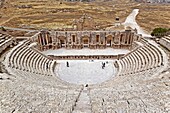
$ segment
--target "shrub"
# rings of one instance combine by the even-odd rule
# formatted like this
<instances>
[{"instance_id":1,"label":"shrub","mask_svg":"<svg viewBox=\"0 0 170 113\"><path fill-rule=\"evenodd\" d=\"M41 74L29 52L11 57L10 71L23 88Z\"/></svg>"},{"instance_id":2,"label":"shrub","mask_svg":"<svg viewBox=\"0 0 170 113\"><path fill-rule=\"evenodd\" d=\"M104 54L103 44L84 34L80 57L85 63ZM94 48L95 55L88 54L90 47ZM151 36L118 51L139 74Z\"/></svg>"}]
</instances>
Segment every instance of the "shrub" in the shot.
<instances>
[{"instance_id":1,"label":"shrub","mask_svg":"<svg viewBox=\"0 0 170 113\"><path fill-rule=\"evenodd\" d=\"M158 37L163 36L167 33L169 29L163 28L156 28L152 31L151 36L155 36Z\"/></svg>"}]
</instances>

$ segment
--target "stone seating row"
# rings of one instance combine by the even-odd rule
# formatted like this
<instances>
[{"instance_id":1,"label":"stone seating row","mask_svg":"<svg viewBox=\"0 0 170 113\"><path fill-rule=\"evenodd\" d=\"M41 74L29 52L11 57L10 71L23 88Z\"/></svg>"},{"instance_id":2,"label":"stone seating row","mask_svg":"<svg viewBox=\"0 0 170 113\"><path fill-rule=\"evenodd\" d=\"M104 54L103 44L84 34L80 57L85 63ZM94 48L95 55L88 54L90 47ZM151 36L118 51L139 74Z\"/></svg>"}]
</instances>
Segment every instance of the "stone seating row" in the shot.
<instances>
[{"instance_id":1,"label":"stone seating row","mask_svg":"<svg viewBox=\"0 0 170 113\"><path fill-rule=\"evenodd\" d=\"M14 38L13 38L9 35L4 34L0 33L0 53L5 50L8 46L12 45L13 42L14 44Z\"/></svg>"},{"instance_id":2,"label":"stone seating row","mask_svg":"<svg viewBox=\"0 0 170 113\"><path fill-rule=\"evenodd\" d=\"M26 112L45 113L51 112L58 113L72 113L74 107L77 101L79 96L82 89L82 87L81 86L77 86L71 87L70 85L66 86L62 84L60 87L60 82L54 77L44 76L34 73L27 72L13 68L10 70L17 75L15 80L12 81L14 82L7 81L9 82L0 82L1 87L0 91L2 91L2 93L0 93L1 106L1 110L3 113L7 113L11 112L15 109L15 112ZM15 94L15 96L12 95Z\"/></svg>"},{"instance_id":3,"label":"stone seating row","mask_svg":"<svg viewBox=\"0 0 170 113\"><path fill-rule=\"evenodd\" d=\"M162 66L164 61L162 53L159 48L149 43L145 43L145 45L139 47L133 51L123 57L115 62L116 63L118 64L118 69L119 67L118 75L124 75L136 73L150 69L161 66L161 64Z\"/></svg>"},{"instance_id":4,"label":"stone seating row","mask_svg":"<svg viewBox=\"0 0 170 113\"><path fill-rule=\"evenodd\" d=\"M167 76L168 78L169 74L169 73L163 77L160 78L156 77L152 77L154 73L158 74L160 69L162 68L162 66L160 67L154 68L149 70L143 71L139 73L130 74L129 76L116 76L110 83L105 83L107 84L106 86L99 86L94 88L94 85L93 87L89 86L90 88L90 94L92 108L92 112L97 113L116 113L114 112L120 113L124 113L128 112L132 113L141 112L139 113L148 112L154 112L165 113L169 111L169 106L170 105L166 104L170 100L168 97L168 91L170 88L168 85L169 84L167 78L164 78ZM111 85L108 87L108 84ZM164 99L164 101L161 100Z\"/></svg>"},{"instance_id":5,"label":"stone seating row","mask_svg":"<svg viewBox=\"0 0 170 113\"><path fill-rule=\"evenodd\" d=\"M24 41L22 42L13 48L9 53L6 61L9 68L10 67L15 68L20 70L27 71L29 72L42 74L47 75L53 75L53 71L55 63L56 62L52 60L47 57L39 52L37 52L38 50L33 49L35 48L29 47L28 46L30 43L30 41Z\"/></svg>"},{"instance_id":6,"label":"stone seating row","mask_svg":"<svg viewBox=\"0 0 170 113\"><path fill-rule=\"evenodd\" d=\"M162 37L159 41L160 44L169 50L170 50L170 35L168 36Z\"/></svg>"},{"instance_id":7,"label":"stone seating row","mask_svg":"<svg viewBox=\"0 0 170 113\"><path fill-rule=\"evenodd\" d=\"M106 82L99 85L93 85L89 86L90 96L92 108L92 112L95 113L134 113L141 112L139 113L147 112L152 113L154 112L165 113L169 112L170 108L169 104L166 103L170 100L168 96L169 92L167 91L170 90L168 78L169 76L169 72L163 72L168 74L162 74L163 70L166 69L166 56L164 53L159 47L145 41L145 42L144 46L141 46L137 49L126 55L122 58L117 61L118 66L118 70L121 71L118 75L129 75L127 76L116 76L112 79Z\"/></svg>"}]
</instances>

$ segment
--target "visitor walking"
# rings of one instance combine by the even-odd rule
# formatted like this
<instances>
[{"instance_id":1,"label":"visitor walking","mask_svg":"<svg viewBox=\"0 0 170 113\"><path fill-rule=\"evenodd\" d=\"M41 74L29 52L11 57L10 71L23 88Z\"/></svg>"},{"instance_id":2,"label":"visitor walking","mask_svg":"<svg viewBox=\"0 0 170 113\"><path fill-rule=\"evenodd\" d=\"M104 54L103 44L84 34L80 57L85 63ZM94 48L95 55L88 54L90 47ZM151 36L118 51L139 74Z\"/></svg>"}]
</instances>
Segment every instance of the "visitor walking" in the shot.
<instances>
[{"instance_id":1,"label":"visitor walking","mask_svg":"<svg viewBox=\"0 0 170 113\"><path fill-rule=\"evenodd\" d=\"M103 63L102 61L102 68L103 70L105 66L105 62Z\"/></svg>"},{"instance_id":2,"label":"visitor walking","mask_svg":"<svg viewBox=\"0 0 170 113\"><path fill-rule=\"evenodd\" d=\"M105 63L103 63L103 67L105 67Z\"/></svg>"},{"instance_id":3,"label":"visitor walking","mask_svg":"<svg viewBox=\"0 0 170 113\"><path fill-rule=\"evenodd\" d=\"M67 66L68 68L69 66L68 60L66 64Z\"/></svg>"}]
</instances>

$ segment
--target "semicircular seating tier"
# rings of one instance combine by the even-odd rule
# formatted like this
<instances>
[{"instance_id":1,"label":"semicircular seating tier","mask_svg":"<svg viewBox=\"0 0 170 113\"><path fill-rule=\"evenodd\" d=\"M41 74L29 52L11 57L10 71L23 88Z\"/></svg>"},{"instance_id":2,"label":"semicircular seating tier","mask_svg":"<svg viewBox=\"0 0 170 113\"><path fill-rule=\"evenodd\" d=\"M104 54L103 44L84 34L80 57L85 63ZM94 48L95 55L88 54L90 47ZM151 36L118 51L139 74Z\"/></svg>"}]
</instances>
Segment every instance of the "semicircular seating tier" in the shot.
<instances>
[{"instance_id":1,"label":"semicircular seating tier","mask_svg":"<svg viewBox=\"0 0 170 113\"><path fill-rule=\"evenodd\" d=\"M29 72L34 73L45 75L53 75L55 64L56 66L56 62L52 59L51 59L40 52L34 48L33 47L29 47L29 44L32 43L28 40L27 40L19 43L18 45L11 49L11 50L8 54L6 58L6 63L7 67L9 67L25 71Z\"/></svg>"},{"instance_id":2,"label":"semicircular seating tier","mask_svg":"<svg viewBox=\"0 0 170 113\"><path fill-rule=\"evenodd\" d=\"M115 65L118 69L117 75L122 76L120 75L125 75L139 73L143 71L149 70L154 68L163 66L166 61L165 61L166 59L164 54L165 54L158 46L153 43L150 42L144 39L142 39L142 43L129 53L117 60L116 59Z\"/></svg>"},{"instance_id":3,"label":"semicircular seating tier","mask_svg":"<svg viewBox=\"0 0 170 113\"><path fill-rule=\"evenodd\" d=\"M2 77L4 81L0 82L1 88L2 93L0 93L0 100L3 100L1 108L2 108L2 112L9 112L13 111L20 112L30 112L30 110L32 110L36 112L49 112L49 110L57 113L58 112L68 113L72 112L75 105L79 97L80 93L82 89L82 85L77 85L68 83L59 79L56 74L55 76L54 74L54 70L56 63L57 62L52 59L51 59L47 56L46 56L36 49L32 47L31 46L31 41L27 40L26 40L19 43L8 52L6 57L5 60L6 69L10 72L2 75L1 74L0 72L0 77L5 76L10 77L6 80ZM6 105L12 106L12 108L7 108ZM18 109L15 109L19 106L23 106ZM16 96L12 96L14 93Z\"/></svg>"},{"instance_id":4,"label":"semicircular seating tier","mask_svg":"<svg viewBox=\"0 0 170 113\"><path fill-rule=\"evenodd\" d=\"M46 113L52 111L56 113L71 113L79 97L80 93L82 89L82 86L75 85L63 82L56 77L50 76L43 76L39 74L33 73L32 73L14 68L12 68L12 72L15 73L11 76L8 75L6 76L10 78L7 80L2 80L0 83L1 87L0 100L2 100L1 109L2 113L9 113L13 111L20 112L27 112L33 111L37 113L39 112L42 113ZM1 72L0 75L1 77Z\"/></svg>"},{"instance_id":5,"label":"semicircular seating tier","mask_svg":"<svg viewBox=\"0 0 170 113\"><path fill-rule=\"evenodd\" d=\"M169 103L167 104L170 100L168 91L170 90L169 83L169 73L161 76L163 69L167 64L167 57L163 50L156 44L148 40L142 39L136 47L129 53L117 60L116 60L114 64L117 69L117 76L112 79L105 82L105 83L93 85L89 85L87 93L90 99L90 109L92 113L114 113L112 112L122 113L131 112L129 113L142 112L164 112L164 113L168 112ZM0 82L1 90L0 96L2 112L39 112L44 113L48 112L65 113L72 113L74 110L76 105L80 98L80 95L84 93L82 87L77 85L72 85L63 81L59 80L58 77L50 76L45 75L54 75L54 69L57 64L54 60L47 56L46 56L36 49L31 46L31 42L28 40L26 40L21 42L10 50L7 54L5 61L6 67L8 71L14 73L13 75L7 75L10 79ZM162 77L151 77L155 74L156 74ZM84 98L86 102L86 98L82 97Z\"/></svg>"},{"instance_id":6,"label":"semicircular seating tier","mask_svg":"<svg viewBox=\"0 0 170 113\"><path fill-rule=\"evenodd\" d=\"M139 45L132 51L116 61L114 64L117 68L118 71L116 76L114 78L103 83L89 86L91 103L92 108L92 112L99 113L99 112L106 113L125 113L127 112L134 113L141 112L139 113L147 112L151 112L149 113L156 112L165 113L169 111L169 106L168 102L170 101L169 96L170 84L169 83L170 73L169 75L170 69L166 66L168 66L168 58L165 52L155 43L153 41L142 39Z\"/></svg>"},{"instance_id":7,"label":"semicircular seating tier","mask_svg":"<svg viewBox=\"0 0 170 113\"><path fill-rule=\"evenodd\" d=\"M2 53L2 51L3 51L9 46L13 44L15 40L16 39L11 36L7 34L3 33L0 32L0 53Z\"/></svg>"}]
</instances>

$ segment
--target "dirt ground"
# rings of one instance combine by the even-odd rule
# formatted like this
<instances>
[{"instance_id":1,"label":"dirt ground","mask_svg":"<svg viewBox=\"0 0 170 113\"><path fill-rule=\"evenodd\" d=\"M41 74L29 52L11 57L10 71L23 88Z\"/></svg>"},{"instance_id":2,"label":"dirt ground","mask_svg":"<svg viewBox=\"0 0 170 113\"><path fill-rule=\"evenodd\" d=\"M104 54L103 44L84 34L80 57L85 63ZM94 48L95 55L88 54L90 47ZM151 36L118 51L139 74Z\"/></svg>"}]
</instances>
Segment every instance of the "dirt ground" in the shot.
<instances>
[{"instance_id":1,"label":"dirt ground","mask_svg":"<svg viewBox=\"0 0 170 113\"><path fill-rule=\"evenodd\" d=\"M151 31L155 28L157 27L170 28L170 4L166 5L167 4L157 4L151 5L152 4L148 5L144 5L139 7L140 8L140 12L138 16L137 17L137 21L140 26L144 29L150 32Z\"/></svg>"},{"instance_id":2,"label":"dirt ground","mask_svg":"<svg viewBox=\"0 0 170 113\"><path fill-rule=\"evenodd\" d=\"M114 26L115 18L119 17L121 22L124 22L125 19L130 13L134 8L139 8L140 12L137 18L137 20L138 24L142 26L143 28L149 32L156 27L160 26L161 27L169 27L170 29L170 14L167 12L170 12L170 5L150 5L142 4L131 2L131 0L118 0L120 1L115 0L102 2L101 1L88 3L74 2L63 2L56 0L8 0L0 10L0 25L11 27L28 28L40 29L44 28L47 29L70 28L72 27L72 23L74 19L78 19L79 18L85 13L89 16L93 17L96 24L98 26L102 29L103 28L109 26L113 24Z\"/></svg>"}]
</instances>

